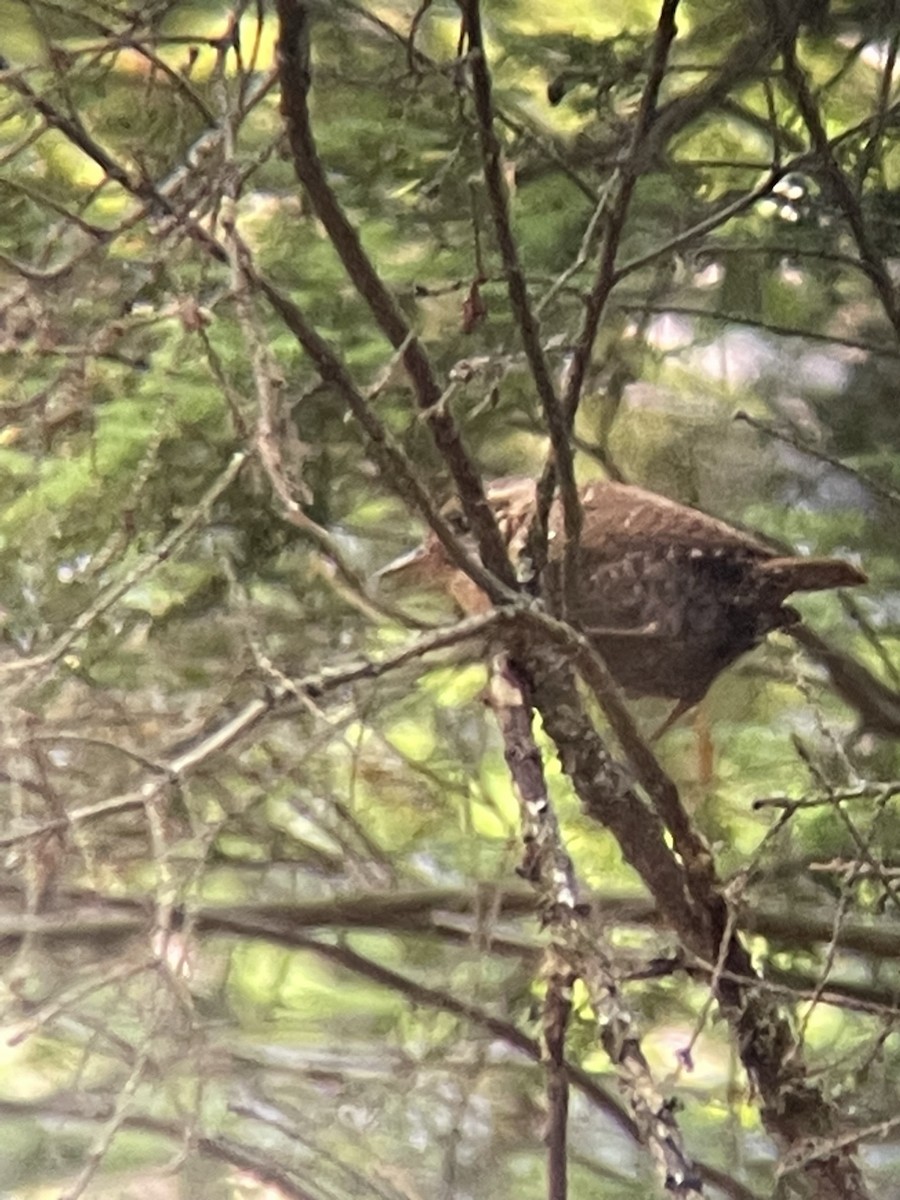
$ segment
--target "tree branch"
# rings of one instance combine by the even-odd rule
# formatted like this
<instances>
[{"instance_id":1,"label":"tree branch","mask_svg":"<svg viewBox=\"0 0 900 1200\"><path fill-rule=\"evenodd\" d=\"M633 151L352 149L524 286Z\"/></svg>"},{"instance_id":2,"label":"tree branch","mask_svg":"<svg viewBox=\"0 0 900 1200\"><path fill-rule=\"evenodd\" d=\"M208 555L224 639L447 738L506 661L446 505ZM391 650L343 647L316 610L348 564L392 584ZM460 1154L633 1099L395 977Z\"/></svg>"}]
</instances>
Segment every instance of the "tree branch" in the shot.
<instances>
[{"instance_id":1,"label":"tree branch","mask_svg":"<svg viewBox=\"0 0 900 1200\"><path fill-rule=\"evenodd\" d=\"M442 392L422 344L409 325L362 246L359 235L344 213L327 179L313 138L307 97L311 86L310 5L303 0L276 0L279 23L279 69L282 93L282 110L290 142L295 170L352 282L369 307L379 327L395 349L403 348L403 361L413 385L418 404L455 481L462 506L477 541L483 563L492 574L508 586L515 587L515 578L494 515L486 499L480 476L474 468L450 414L441 402Z\"/></svg>"}]
</instances>

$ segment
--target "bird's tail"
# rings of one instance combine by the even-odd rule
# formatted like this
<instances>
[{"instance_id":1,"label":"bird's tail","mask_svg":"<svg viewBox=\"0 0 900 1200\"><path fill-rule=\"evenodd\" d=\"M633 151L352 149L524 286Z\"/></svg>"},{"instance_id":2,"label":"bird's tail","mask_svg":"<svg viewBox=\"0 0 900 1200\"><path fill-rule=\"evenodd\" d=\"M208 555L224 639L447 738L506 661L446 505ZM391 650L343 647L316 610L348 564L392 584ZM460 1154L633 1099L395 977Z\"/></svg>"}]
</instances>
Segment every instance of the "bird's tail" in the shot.
<instances>
[{"instance_id":1,"label":"bird's tail","mask_svg":"<svg viewBox=\"0 0 900 1200\"><path fill-rule=\"evenodd\" d=\"M867 577L863 571L854 565L841 559L821 557L784 556L764 560L758 564L761 575L783 592L785 596L795 591L812 591L861 585L867 583Z\"/></svg>"}]
</instances>

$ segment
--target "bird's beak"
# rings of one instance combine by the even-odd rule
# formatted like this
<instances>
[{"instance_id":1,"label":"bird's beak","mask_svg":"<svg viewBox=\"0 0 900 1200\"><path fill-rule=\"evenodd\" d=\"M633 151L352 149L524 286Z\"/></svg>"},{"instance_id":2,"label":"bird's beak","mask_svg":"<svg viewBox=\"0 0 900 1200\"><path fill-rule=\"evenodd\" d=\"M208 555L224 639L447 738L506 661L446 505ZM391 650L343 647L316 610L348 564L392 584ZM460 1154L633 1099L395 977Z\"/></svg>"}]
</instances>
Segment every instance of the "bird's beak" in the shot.
<instances>
[{"instance_id":1,"label":"bird's beak","mask_svg":"<svg viewBox=\"0 0 900 1200\"><path fill-rule=\"evenodd\" d=\"M417 566L423 563L426 557L426 551L424 545L420 545L397 557L374 573L374 579L379 582L385 578L392 579L405 573L414 578Z\"/></svg>"}]
</instances>

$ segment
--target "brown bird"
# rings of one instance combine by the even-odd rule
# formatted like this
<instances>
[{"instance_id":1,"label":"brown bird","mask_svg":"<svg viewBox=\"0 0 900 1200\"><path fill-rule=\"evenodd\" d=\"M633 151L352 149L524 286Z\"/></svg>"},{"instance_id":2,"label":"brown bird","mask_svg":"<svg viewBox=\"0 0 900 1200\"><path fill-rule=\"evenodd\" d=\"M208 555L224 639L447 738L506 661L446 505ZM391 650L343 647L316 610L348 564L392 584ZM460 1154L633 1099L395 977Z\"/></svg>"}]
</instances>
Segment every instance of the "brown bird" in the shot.
<instances>
[{"instance_id":1,"label":"brown bird","mask_svg":"<svg viewBox=\"0 0 900 1200\"><path fill-rule=\"evenodd\" d=\"M641 488L612 482L594 482L579 489L584 521L579 547L576 593L566 615L590 637L618 684L633 695L665 697L679 702L663 729L702 698L717 675L772 632L800 622L799 612L784 603L791 593L865 584L866 574L843 559L783 556L755 538L701 512ZM490 605L484 593L449 559L434 533L418 549L381 572L449 594L464 612L482 612ZM521 559L536 506L535 481L511 477L488 483L486 491L515 565ZM550 512L549 559L538 586L551 611L559 611L564 540L562 506L557 499ZM463 535L466 529L455 501L445 507L445 514Z\"/></svg>"}]
</instances>

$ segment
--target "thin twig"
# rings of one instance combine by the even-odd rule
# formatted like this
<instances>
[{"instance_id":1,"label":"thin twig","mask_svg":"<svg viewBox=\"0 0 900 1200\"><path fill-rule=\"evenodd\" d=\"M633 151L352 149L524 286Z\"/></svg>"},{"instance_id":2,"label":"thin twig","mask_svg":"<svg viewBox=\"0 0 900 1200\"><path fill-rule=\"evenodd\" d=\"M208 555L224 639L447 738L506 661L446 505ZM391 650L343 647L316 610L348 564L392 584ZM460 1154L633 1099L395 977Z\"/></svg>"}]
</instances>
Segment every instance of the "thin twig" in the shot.
<instances>
[{"instance_id":1,"label":"thin twig","mask_svg":"<svg viewBox=\"0 0 900 1200\"><path fill-rule=\"evenodd\" d=\"M484 179L507 283L511 309L517 325L549 434L556 476L560 487L567 546L578 546L583 518L574 475L574 467L566 420L541 345L539 322L530 300L526 281L511 223L508 189L504 178L501 145L495 129L491 76L487 60L481 23L480 0L462 0L473 94L481 145ZM535 562L535 571L539 572L546 558L547 528L543 526L539 541L532 542L529 547ZM564 587L564 596L574 593Z\"/></svg>"},{"instance_id":2,"label":"thin twig","mask_svg":"<svg viewBox=\"0 0 900 1200\"><path fill-rule=\"evenodd\" d=\"M56 663L91 626L101 616L107 612L129 591L159 565L173 556L209 515L217 500L228 490L243 468L248 458L247 452L237 452L226 468L199 499L185 518L148 553L118 579L103 588L92 604L82 611L65 632L42 654L25 659L13 660L0 664L0 674L19 674L41 669Z\"/></svg>"},{"instance_id":3,"label":"thin twig","mask_svg":"<svg viewBox=\"0 0 900 1200\"><path fill-rule=\"evenodd\" d=\"M816 157L816 163L824 184L841 210L857 246L861 261L880 301L885 314L896 335L900 338L900 306L886 262L869 230L859 201L837 159L825 128L820 111L806 77L796 58L796 30L793 20L784 17L778 0L768 0L768 8L778 29L784 79L793 96L807 129Z\"/></svg>"},{"instance_id":4,"label":"thin twig","mask_svg":"<svg viewBox=\"0 0 900 1200\"><path fill-rule=\"evenodd\" d=\"M722 322L761 330L780 337L793 338L854 350L860 350L873 355L893 359L900 359L900 349L896 346L875 343L864 340L782 325L778 323L714 309L705 309L677 304L638 304L627 302L619 306L620 311L628 313L657 313L661 315L683 315L701 320Z\"/></svg>"},{"instance_id":5,"label":"thin twig","mask_svg":"<svg viewBox=\"0 0 900 1200\"><path fill-rule=\"evenodd\" d=\"M310 6L302 0L278 0L277 7L280 28L279 59L283 112L296 173L356 289L367 304L380 329L395 349L407 346L402 358L420 408L427 419L436 445L446 461L486 568L509 587L515 587L515 579L495 517L486 499L481 479L471 461L447 407L440 403L442 391L421 341L415 334L363 248L359 235L338 201L321 163L312 131L308 100L311 85Z\"/></svg>"},{"instance_id":6,"label":"thin twig","mask_svg":"<svg viewBox=\"0 0 900 1200\"><path fill-rule=\"evenodd\" d=\"M599 324L609 296L616 282L615 262L637 180L646 165L643 145L656 115L659 92L665 75L669 52L676 35L675 16L679 0L663 0L652 48L648 79L643 91L626 162L619 168L619 181L617 190L608 212L603 243L594 282L586 299L584 317L576 342L563 402L567 422L570 428L574 422Z\"/></svg>"},{"instance_id":7,"label":"thin twig","mask_svg":"<svg viewBox=\"0 0 900 1200\"><path fill-rule=\"evenodd\" d=\"M69 826L141 808L156 799L176 780L181 780L218 754L240 741L282 705L302 695L315 699L344 686L367 679L376 679L425 655L482 635L501 619L502 613L497 611L470 618L412 641L395 653L379 660L364 660L342 668L328 668L319 673L286 682L266 696L253 699L225 722L204 733L182 751L153 765L157 775L139 788L91 805L71 809L66 816L28 829L0 835L0 847L14 845Z\"/></svg>"}]
</instances>

